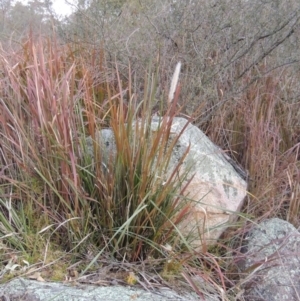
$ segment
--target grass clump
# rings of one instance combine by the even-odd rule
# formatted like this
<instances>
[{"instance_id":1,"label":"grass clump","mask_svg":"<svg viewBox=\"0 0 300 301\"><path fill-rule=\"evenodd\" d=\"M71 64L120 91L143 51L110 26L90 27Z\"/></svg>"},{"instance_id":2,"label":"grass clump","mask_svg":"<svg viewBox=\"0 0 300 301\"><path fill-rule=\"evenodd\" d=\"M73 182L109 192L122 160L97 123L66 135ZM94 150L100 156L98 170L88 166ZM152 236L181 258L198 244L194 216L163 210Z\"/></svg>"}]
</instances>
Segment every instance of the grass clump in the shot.
<instances>
[{"instance_id":1,"label":"grass clump","mask_svg":"<svg viewBox=\"0 0 300 301\"><path fill-rule=\"evenodd\" d=\"M158 127L152 127L151 105L155 92L155 82L145 83L145 92L143 100L138 102L133 92L128 90L128 104L125 105L125 101L122 95L114 100L109 94L110 104L109 116L111 128L111 136L110 143L115 144L115 153L107 153L100 137L93 133L93 145L94 175L89 170L89 186L94 188L93 195L97 195L98 201L92 207L92 212L96 212L97 222L97 228L102 229L102 234L106 241L106 245L95 259L108 248L111 254L117 258L132 262L145 259L150 256L162 256L162 246L168 243L180 248L178 237L179 235L177 226L186 214L188 206L182 199L184 190L182 183L186 175L186 171L181 171L180 166L189 150L183 156L170 172L169 163L172 153L172 147L178 138L172 141L170 134L172 122L176 114L176 99L168 109L165 116L160 118Z\"/></svg>"}]
</instances>

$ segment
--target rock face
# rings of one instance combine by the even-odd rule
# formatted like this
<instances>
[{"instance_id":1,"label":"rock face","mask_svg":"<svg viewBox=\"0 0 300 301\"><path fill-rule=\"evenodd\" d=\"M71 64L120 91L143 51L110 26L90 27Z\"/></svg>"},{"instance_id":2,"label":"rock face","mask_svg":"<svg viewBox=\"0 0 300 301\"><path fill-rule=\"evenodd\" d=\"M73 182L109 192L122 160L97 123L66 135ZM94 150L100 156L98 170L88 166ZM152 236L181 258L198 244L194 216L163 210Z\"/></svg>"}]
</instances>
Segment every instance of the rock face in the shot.
<instances>
[{"instance_id":1,"label":"rock face","mask_svg":"<svg viewBox=\"0 0 300 301\"><path fill-rule=\"evenodd\" d=\"M245 290L244 298L248 301L272 301L299 300L300 292L300 234L292 224L277 218L267 220L256 226L249 232L246 238L245 255L245 260L242 265L242 272L246 271L249 276L244 288Z\"/></svg>"},{"instance_id":2,"label":"rock face","mask_svg":"<svg viewBox=\"0 0 300 301\"><path fill-rule=\"evenodd\" d=\"M65 285L61 283L32 281L27 279L19 278L0 285L0 300L39 301L46 301L50 300L61 301L89 301L93 300L102 301L118 301L116 300L129 301L133 300L140 301L171 301L175 300L182 301L190 301L197 300L197 296L191 293L184 296L179 295L174 291L170 289L153 291L146 291L140 288L135 287L115 286L105 286L79 285L75 286L69 285ZM214 301L218 298L208 298L207 301Z\"/></svg>"},{"instance_id":3,"label":"rock face","mask_svg":"<svg viewBox=\"0 0 300 301\"><path fill-rule=\"evenodd\" d=\"M229 223L233 221L241 207L246 194L247 184L242 174L242 170L237 173L237 168L232 165L224 152L213 143L209 139L199 128L189 124L180 136L173 149L172 156L168 167L169 173L176 166L189 146L190 148L189 152L182 165L183 169L188 168L189 175L187 180L193 177L185 193L191 204L191 210L184 222L181 223L179 230L186 236L192 237L193 241L192 246L199 249L205 240L206 243L213 244L218 239ZM105 129L98 133L97 140L102 150L104 161L116 153L113 130L109 129ZM187 125L187 120L183 118L174 118L172 125L171 134L169 139L172 140L179 136L180 132ZM151 124L151 127L155 132L161 123L160 117L154 117ZM93 156L92 148L93 142L90 137L86 140L89 147L90 156Z\"/></svg>"}]
</instances>

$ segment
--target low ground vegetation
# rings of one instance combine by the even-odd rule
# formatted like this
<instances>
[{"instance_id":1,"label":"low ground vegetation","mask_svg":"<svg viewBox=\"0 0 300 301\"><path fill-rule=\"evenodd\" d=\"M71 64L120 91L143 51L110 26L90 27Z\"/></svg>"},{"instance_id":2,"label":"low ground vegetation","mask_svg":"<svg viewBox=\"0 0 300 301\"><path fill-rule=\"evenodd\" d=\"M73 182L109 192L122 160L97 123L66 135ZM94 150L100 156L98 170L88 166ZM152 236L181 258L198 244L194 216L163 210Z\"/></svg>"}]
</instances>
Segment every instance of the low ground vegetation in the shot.
<instances>
[{"instance_id":1,"label":"low ground vegetation","mask_svg":"<svg viewBox=\"0 0 300 301\"><path fill-rule=\"evenodd\" d=\"M259 29L250 26L244 28L241 23L261 6L257 0L250 9L248 1L237 1L244 17L239 20L233 7L216 4L209 15L210 3L203 4L203 25L192 27L199 18L191 13L195 8L192 2L185 7L159 10L173 20L168 23L150 16L151 4L142 7L137 12L132 6L125 7L119 19L112 18L116 27L103 27L102 42L90 44L84 38L89 36L82 26L74 32L62 25L60 38L27 38L17 47L0 49L0 136L0 217L2 280L21 275L54 280L101 281L107 284L118 282L156 287L165 283L184 288L192 287L199 296L207 294L219 295L225 300L236 300L241 294L240 284L252 278L240 273L236 264L236 256L243 257L240 249L244 235L252 224L271 217L279 217L299 228L299 144L300 126L298 48L299 33L297 4L290 0L294 13L288 14L270 4L265 4L261 14L252 20ZM248 172L248 195L237 222L230 227L216 245L197 252L191 249L189 240L182 240L176 226L185 216L189 206L182 202L184 187L179 187L173 175L166 179L164 172L171 148L167 141L173 116L182 116L197 126ZM104 166L101 157L101 150L97 144L93 145L94 159L87 155L86 137L90 136L94 139L97 131L111 126L116 136L117 151L116 160ZM177 91L172 106L167 105L171 74L180 59L183 66ZM169 117L155 136L149 134L150 117L155 113ZM278 14L278 23L264 20L275 10ZM131 126L137 120L144 120L143 128ZM148 25L135 32L137 24L142 21ZM182 25L175 28L168 26L177 22ZM145 49L148 38L152 47Z\"/></svg>"},{"instance_id":2,"label":"low ground vegetation","mask_svg":"<svg viewBox=\"0 0 300 301\"><path fill-rule=\"evenodd\" d=\"M165 99L161 99L159 114L169 116L155 137L149 135L149 124L155 102L159 64L154 64L145 75L143 99L137 99L129 64L127 78L121 76L116 63L114 71L105 65L105 53L101 50L99 58L75 56L70 45L61 47L51 40L29 41L18 51L1 54L1 234L1 257L5 267L2 278L39 271L43 277L58 280L68 277L72 271L80 278L93 273L101 266L111 266L110 273L120 280L133 284L138 281L148 281L154 273L158 273L155 286L163 281L189 283L200 296L205 292L227 292L228 296L237 294L239 281L245 276L237 273L233 255L238 253L242 238L249 224L274 216L278 216L298 226L298 175L299 171L298 154L298 103L288 99L295 80L285 69L274 71L253 81L253 73L264 73L268 61L249 72L249 88L236 98L224 102L204 128L209 136L247 170L249 175L249 194L237 224L231 227L217 245L212 248L203 247L202 252L194 252L189 246L189 240L182 243L176 225L186 214L188 207L179 202L182 193L173 177L166 179L163 172L171 150L167 143L172 117L183 114L184 104L179 105L180 97L177 92L172 106L167 108ZM103 167L99 145L94 144L94 163L87 154L85 140L87 136L95 137L96 130L111 126L116 134L117 152L115 164ZM143 128L132 127L133 121L144 120ZM140 280L139 276L141 263L145 272L145 280ZM191 115L186 119L196 123L198 116ZM194 275L199 276L204 282L195 284Z\"/></svg>"}]
</instances>

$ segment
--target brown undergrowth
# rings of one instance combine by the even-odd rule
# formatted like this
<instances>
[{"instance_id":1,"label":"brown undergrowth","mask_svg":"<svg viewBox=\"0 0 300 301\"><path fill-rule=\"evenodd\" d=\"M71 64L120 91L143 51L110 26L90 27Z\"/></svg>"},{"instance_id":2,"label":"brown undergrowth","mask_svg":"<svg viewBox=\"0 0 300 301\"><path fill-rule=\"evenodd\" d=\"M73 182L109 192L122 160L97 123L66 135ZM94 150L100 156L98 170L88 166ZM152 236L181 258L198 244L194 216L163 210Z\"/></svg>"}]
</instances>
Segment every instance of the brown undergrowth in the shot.
<instances>
[{"instance_id":1,"label":"brown undergrowth","mask_svg":"<svg viewBox=\"0 0 300 301\"><path fill-rule=\"evenodd\" d=\"M176 225L185 217L188 207L182 198L184 187L179 187L175 174L179 169L180 161L168 178L164 176L172 148L168 143L172 119L181 113L178 90L171 105L166 107L164 98L157 101L158 62L147 72L143 85L143 97L138 99L132 70L128 66L126 72L115 62L112 68L108 68L103 49L81 50L79 56L73 45L60 46L51 39L25 43L22 49L8 53L1 51L0 98L1 169L0 180L0 203L1 259L5 266L1 279L40 272L42 277L102 284L124 283L155 287L168 284L179 287L191 286L201 298L213 293L227 300L240 293L239 282L245 276L237 274L233 257L249 224L274 216L279 216L298 226L299 198L299 116L298 101L290 98L295 80L285 69L266 73L266 64L248 73L242 85L249 87L234 97L222 102L204 128L211 139L229 153L249 174L249 193L239 221L225 233L217 246L195 253L189 246L189 241L181 239ZM117 151L104 163L101 143L97 139L97 132L108 126L113 130ZM153 107L160 104L161 121L161 127L153 134L150 125ZM86 139L89 135L92 140L92 150L87 150ZM196 111L192 117L196 124L200 112ZM199 107L209 107L211 103L203 101Z\"/></svg>"}]
</instances>

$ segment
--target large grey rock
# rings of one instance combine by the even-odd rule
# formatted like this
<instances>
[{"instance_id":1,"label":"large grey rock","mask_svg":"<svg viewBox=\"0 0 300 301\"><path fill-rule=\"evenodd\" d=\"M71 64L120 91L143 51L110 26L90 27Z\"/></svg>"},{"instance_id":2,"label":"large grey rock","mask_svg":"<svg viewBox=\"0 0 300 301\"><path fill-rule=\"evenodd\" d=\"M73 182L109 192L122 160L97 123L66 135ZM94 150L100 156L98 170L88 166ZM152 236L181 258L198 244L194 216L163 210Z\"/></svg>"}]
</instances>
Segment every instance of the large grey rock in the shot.
<instances>
[{"instance_id":1,"label":"large grey rock","mask_svg":"<svg viewBox=\"0 0 300 301\"><path fill-rule=\"evenodd\" d=\"M0 300L11 301L48 301L52 300L59 301L126 301L177 301L191 301L198 300L198 297L192 293L182 296L170 289L161 289L154 291L147 291L140 288L120 286L104 286L80 285L74 286L68 285L64 285L60 283L46 282L41 282L19 278L4 284L0 285ZM218 300L217 298L209 297L203 301L214 301Z\"/></svg>"},{"instance_id":2,"label":"large grey rock","mask_svg":"<svg viewBox=\"0 0 300 301\"><path fill-rule=\"evenodd\" d=\"M179 230L186 236L194 237L193 247L200 248L204 240L208 243L212 244L219 238L230 222L234 220L243 203L244 198L246 194L247 184L241 173L230 163L228 158L221 149L216 146L201 130L189 123L179 138L173 149L172 155L167 173L170 173L180 160L189 146L190 148L189 152L182 165L181 172L188 170L189 174L187 181L193 177L185 193L190 203L191 209L185 221L181 223ZM114 135L112 129L106 129L98 132L96 139L101 148L104 163L110 158L114 157L116 152ZM187 124L187 120L183 118L174 118L172 125L170 138L170 143L180 134L182 130ZM161 117L153 117L151 127L153 134L161 125ZM87 141L87 143L90 155L93 157L93 142L90 136Z\"/></svg>"},{"instance_id":3,"label":"large grey rock","mask_svg":"<svg viewBox=\"0 0 300 301\"><path fill-rule=\"evenodd\" d=\"M256 226L247 234L245 249L245 259L241 266L242 272L246 272L247 276L247 280L244 286L245 292L244 298L248 301L270 301L299 300L300 292L300 234L294 226L287 222L277 218L267 220Z\"/></svg>"}]
</instances>

